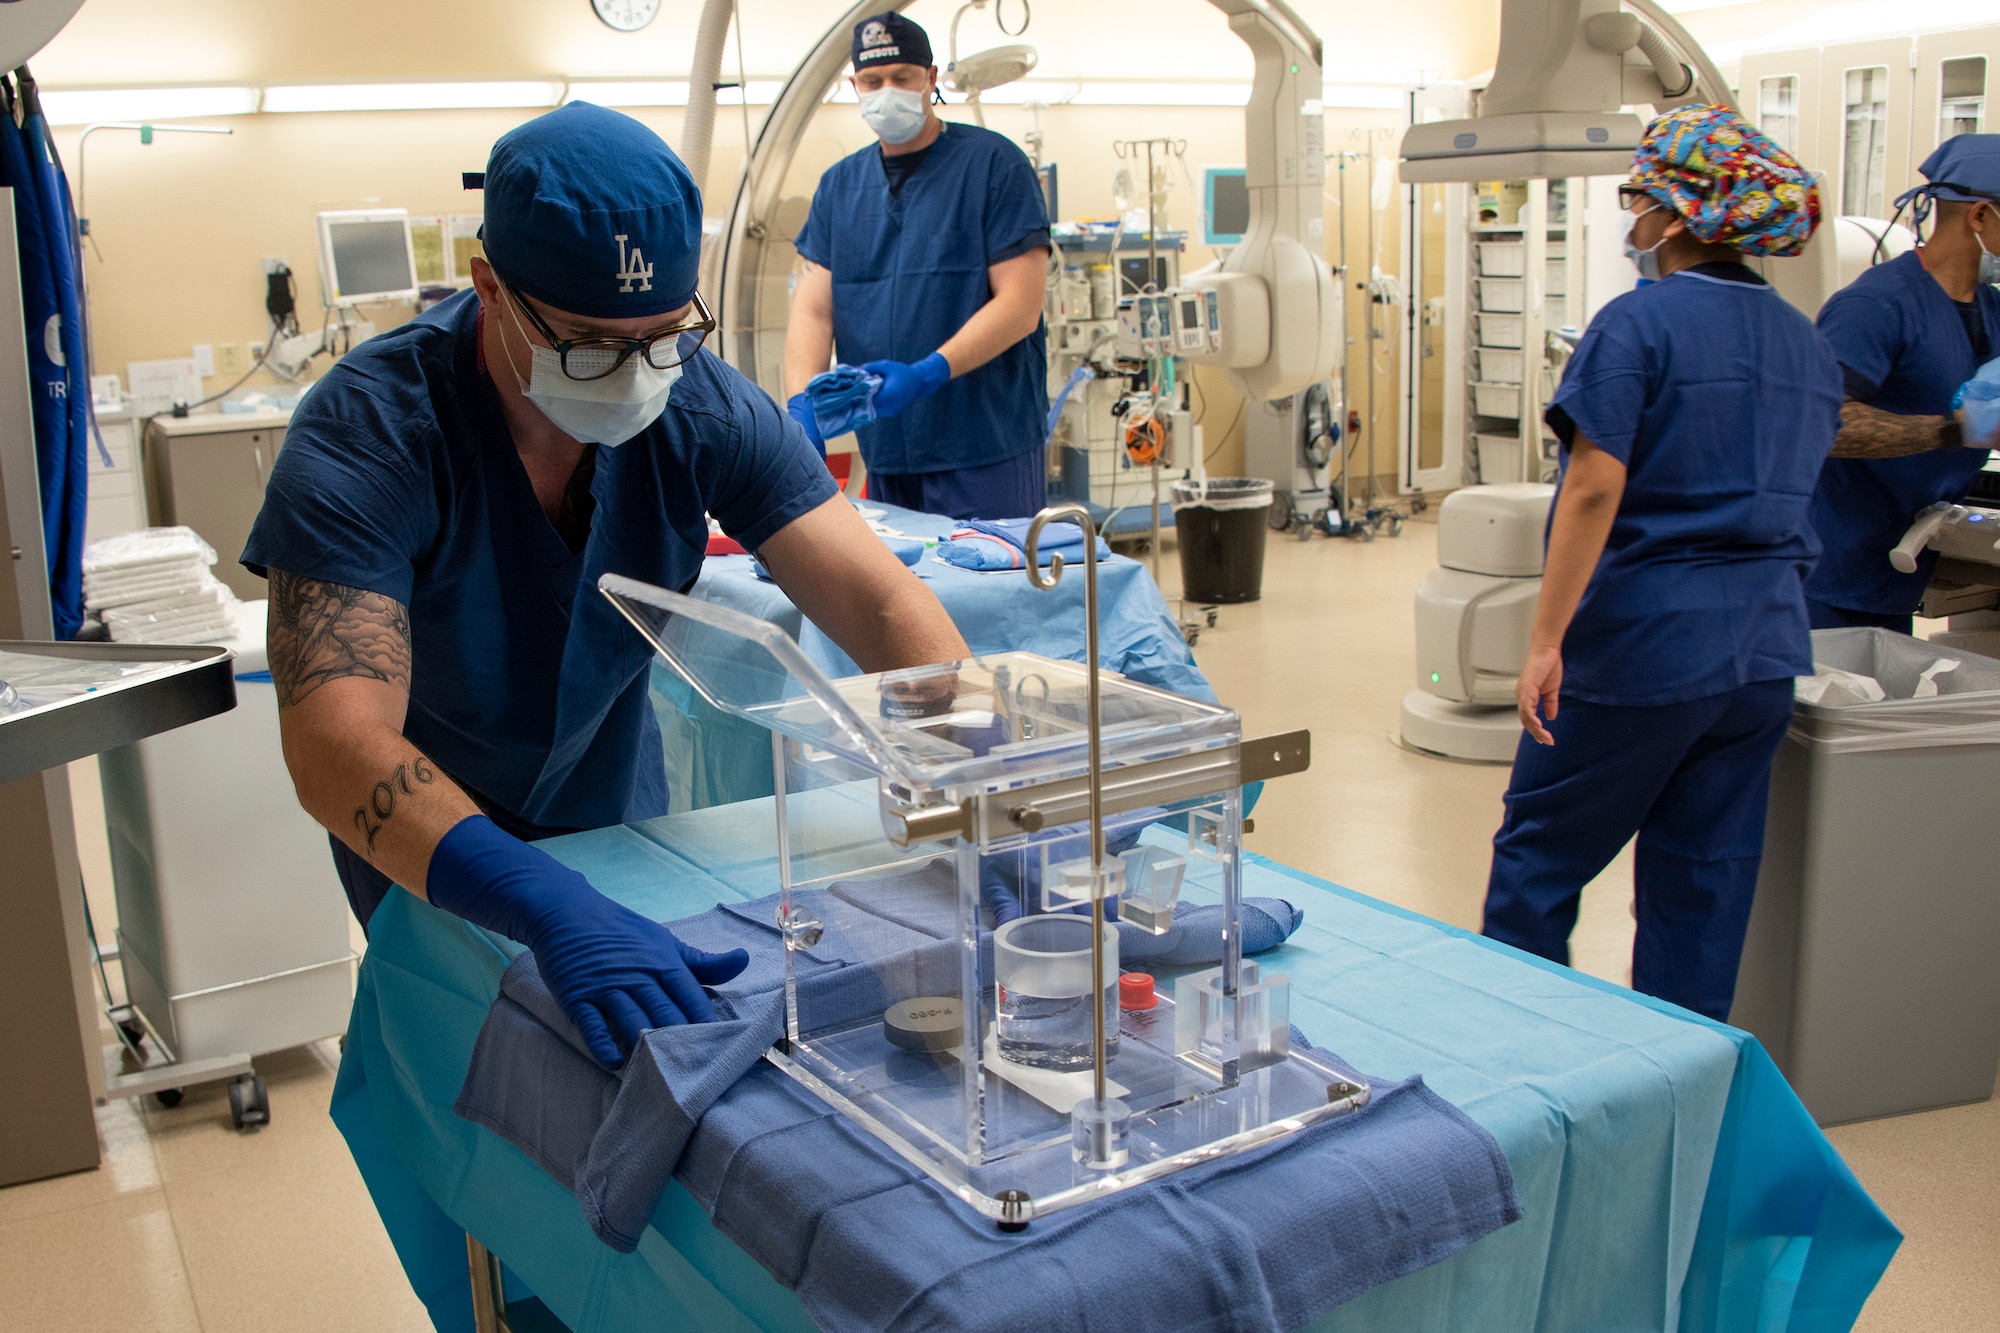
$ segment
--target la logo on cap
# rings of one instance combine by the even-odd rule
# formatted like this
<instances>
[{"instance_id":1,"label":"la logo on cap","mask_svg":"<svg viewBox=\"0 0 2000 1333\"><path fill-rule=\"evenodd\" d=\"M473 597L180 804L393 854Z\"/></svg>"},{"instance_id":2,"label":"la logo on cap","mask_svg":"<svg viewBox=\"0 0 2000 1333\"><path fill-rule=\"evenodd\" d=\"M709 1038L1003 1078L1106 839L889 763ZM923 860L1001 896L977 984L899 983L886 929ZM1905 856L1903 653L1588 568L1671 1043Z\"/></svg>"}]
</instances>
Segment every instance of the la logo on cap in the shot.
<instances>
[{"instance_id":1,"label":"la logo on cap","mask_svg":"<svg viewBox=\"0 0 2000 1333\"><path fill-rule=\"evenodd\" d=\"M637 291L650 291L654 267L644 260L640 248L635 245L627 249L628 234L620 234L615 237L619 250L619 269L615 276L621 283L619 291L622 295L635 292L634 283L638 283Z\"/></svg>"},{"instance_id":2,"label":"la logo on cap","mask_svg":"<svg viewBox=\"0 0 2000 1333\"><path fill-rule=\"evenodd\" d=\"M889 45L892 40L886 29L885 25L878 21L871 21L863 27L861 34L861 43L864 48L871 48Z\"/></svg>"}]
</instances>

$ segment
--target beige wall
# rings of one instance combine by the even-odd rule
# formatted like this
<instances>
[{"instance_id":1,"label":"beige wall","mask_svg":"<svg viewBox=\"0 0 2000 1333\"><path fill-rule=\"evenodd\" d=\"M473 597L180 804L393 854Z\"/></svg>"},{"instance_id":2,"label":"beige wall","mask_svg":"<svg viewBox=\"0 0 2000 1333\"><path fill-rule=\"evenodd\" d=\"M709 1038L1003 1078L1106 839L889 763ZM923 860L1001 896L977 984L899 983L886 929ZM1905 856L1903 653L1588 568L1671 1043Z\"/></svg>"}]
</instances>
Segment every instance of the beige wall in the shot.
<instances>
[{"instance_id":1,"label":"beige wall","mask_svg":"<svg viewBox=\"0 0 2000 1333\"><path fill-rule=\"evenodd\" d=\"M514 111L272 115L231 117L231 136L161 135L145 146L133 134L98 132L88 140L84 204L92 225L86 260L98 372L123 374L127 361L188 356L193 343L239 344L266 337L262 257L285 256L296 274L301 327L315 329L323 318L314 213L323 209L403 207L414 213L480 212L479 196L461 190L460 172L481 169L493 140L525 117ZM719 180L740 170L740 136L726 121L718 127L715 167ZM677 108L634 112L672 141L681 127ZM363 307L363 315L385 328L409 318L409 307ZM77 130L58 130L57 141L75 182ZM231 382L219 377L206 383L211 394Z\"/></svg>"},{"instance_id":2,"label":"beige wall","mask_svg":"<svg viewBox=\"0 0 2000 1333\"><path fill-rule=\"evenodd\" d=\"M94 243L86 254L98 372L121 374L130 360L188 356L194 343L242 347L266 335L262 257L284 255L297 275L301 325L312 329L322 316L313 213L326 209L386 206L422 213L478 212L478 197L460 189L460 172L481 168L493 139L534 113L509 110L237 116L203 121L233 128L231 136L93 134L80 164L75 126L56 133L73 181L82 176ZM45 87L493 78L684 77L691 58L695 6L681 0L639 35L615 35L594 19L585 0L345 0L338 5L242 0L92 0L33 65ZM1205 0L1155 0L1139 24L1129 9L1075 4L1038 7L1027 38L1041 50L1043 75L1248 79L1249 54ZM1242 115L1228 108L1055 108L1042 113L1046 158L1061 164L1061 211L1068 217L1111 215L1115 140L1171 135L1186 141L1186 175L1172 168L1168 223L1191 228L1201 165L1242 161ZM1306 0L1297 6L1325 37L1328 81L1376 82L1468 73L1491 62L1498 0L1436 0L1390 12ZM822 0L746 0L743 61L752 78L786 73L842 8ZM1332 110L1327 123L1328 148L1393 152L1398 113ZM804 192L823 165L869 140L852 107L831 106L801 160L812 169L794 186ZM742 166L742 116L727 106L718 110L709 211L719 212ZM1393 357L1386 346L1378 372L1379 457L1393 459ZM1350 265L1366 277L1366 180L1356 179L1347 230ZM1222 375L1200 375L1211 434L1236 414L1237 401ZM920 0L909 11L930 28L941 53L954 3ZM1033 121L1024 108L989 107L989 125L1019 140ZM961 50L1007 41L977 12L964 21ZM1225 440L1208 440L1216 470L1240 468L1240 423ZM676 143L682 112L662 107L631 112ZM362 311L382 329L408 318L407 308L377 307ZM1359 339L1363 304L1349 282L1350 331ZM1338 257L1336 209L1328 199L1329 259ZM1387 271L1399 268L1391 233L1378 260ZM231 382L219 375L205 384L211 394ZM1358 354L1353 397L1363 398ZM1210 257L1191 250L1190 269Z\"/></svg>"}]
</instances>

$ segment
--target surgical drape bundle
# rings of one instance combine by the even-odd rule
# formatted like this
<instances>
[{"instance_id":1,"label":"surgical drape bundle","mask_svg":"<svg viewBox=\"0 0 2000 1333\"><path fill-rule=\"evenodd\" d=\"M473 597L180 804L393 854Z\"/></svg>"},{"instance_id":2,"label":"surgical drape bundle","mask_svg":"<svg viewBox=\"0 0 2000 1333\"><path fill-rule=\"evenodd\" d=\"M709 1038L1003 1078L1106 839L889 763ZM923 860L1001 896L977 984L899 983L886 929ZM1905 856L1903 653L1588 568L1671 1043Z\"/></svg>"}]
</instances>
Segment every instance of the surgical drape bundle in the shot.
<instances>
[{"instance_id":1,"label":"surgical drape bundle","mask_svg":"<svg viewBox=\"0 0 2000 1333\"><path fill-rule=\"evenodd\" d=\"M210 573L218 554L190 528L184 527L151 528L91 543L83 555L83 597L89 616L103 624L114 642L209 642L229 637L236 632L236 596Z\"/></svg>"},{"instance_id":2,"label":"surgical drape bundle","mask_svg":"<svg viewBox=\"0 0 2000 1333\"><path fill-rule=\"evenodd\" d=\"M882 378L858 367L842 364L813 378L806 387L823 439L850 432L875 420L874 399L883 382Z\"/></svg>"}]
</instances>

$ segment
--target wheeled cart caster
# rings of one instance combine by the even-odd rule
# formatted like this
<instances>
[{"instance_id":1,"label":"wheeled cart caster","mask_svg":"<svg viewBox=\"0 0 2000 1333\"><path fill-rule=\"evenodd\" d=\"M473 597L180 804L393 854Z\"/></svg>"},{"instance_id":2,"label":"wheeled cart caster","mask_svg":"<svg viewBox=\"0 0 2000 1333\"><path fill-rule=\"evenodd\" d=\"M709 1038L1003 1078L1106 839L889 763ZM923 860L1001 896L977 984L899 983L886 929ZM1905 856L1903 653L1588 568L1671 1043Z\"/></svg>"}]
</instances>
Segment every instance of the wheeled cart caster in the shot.
<instances>
[{"instance_id":1,"label":"wheeled cart caster","mask_svg":"<svg viewBox=\"0 0 2000 1333\"><path fill-rule=\"evenodd\" d=\"M155 1100L162 1106L168 1108L177 1107L184 1099L184 1088L168 1088L154 1092Z\"/></svg>"},{"instance_id":2,"label":"wheeled cart caster","mask_svg":"<svg viewBox=\"0 0 2000 1333\"><path fill-rule=\"evenodd\" d=\"M268 1124L270 1120L268 1090L264 1079L255 1073L241 1076L231 1082L228 1091L232 1119L234 1126L240 1130Z\"/></svg>"}]
</instances>

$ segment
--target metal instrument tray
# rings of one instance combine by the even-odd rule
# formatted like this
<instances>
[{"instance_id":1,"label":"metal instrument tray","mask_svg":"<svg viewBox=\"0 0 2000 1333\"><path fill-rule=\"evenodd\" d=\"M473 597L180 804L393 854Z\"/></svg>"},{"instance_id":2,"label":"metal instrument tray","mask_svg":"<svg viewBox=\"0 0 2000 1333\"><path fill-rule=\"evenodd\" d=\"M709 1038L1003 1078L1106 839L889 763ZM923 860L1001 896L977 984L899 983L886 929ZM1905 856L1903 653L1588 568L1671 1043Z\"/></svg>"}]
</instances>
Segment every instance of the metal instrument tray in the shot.
<instances>
[{"instance_id":1,"label":"metal instrument tray","mask_svg":"<svg viewBox=\"0 0 2000 1333\"><path fill-rule=\"evenodd\" d=\"M111 676L85 693L0 716L0 783L8 782L228 711L236 705L231 649L213 644L191 645L0 641L0 652L100 664L110 669L159 662L160 668L123 677Z\"/></svg>"}]
</instances>

